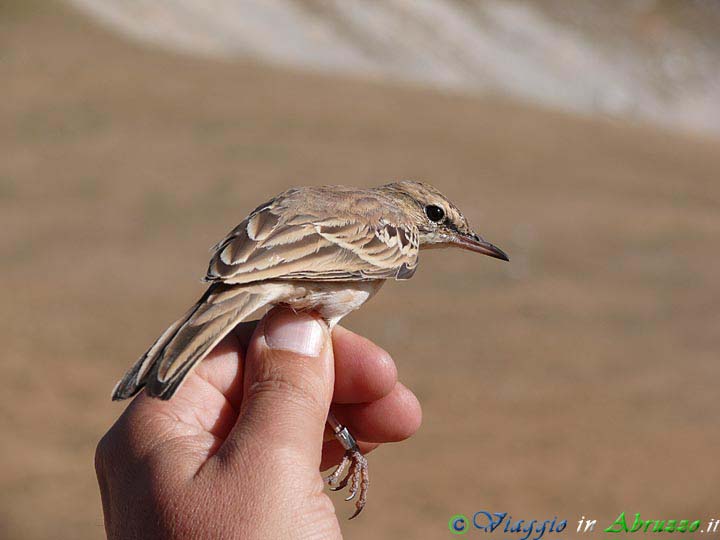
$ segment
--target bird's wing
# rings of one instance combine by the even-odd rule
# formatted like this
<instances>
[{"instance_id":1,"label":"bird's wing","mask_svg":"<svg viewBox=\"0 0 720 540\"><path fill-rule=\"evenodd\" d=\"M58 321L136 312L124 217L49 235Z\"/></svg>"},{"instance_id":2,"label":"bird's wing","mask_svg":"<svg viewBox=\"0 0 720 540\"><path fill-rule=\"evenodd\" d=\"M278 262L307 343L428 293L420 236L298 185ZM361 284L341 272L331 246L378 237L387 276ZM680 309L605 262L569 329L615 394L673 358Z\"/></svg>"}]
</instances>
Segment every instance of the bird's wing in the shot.
<instances>
[{"instance_id":1,"label":"bird's wing","mask_svg":"<svg viewBox=\"0 0 720 540\"><path fill-rule=\"evenodd\" d=\"M311 215L287 215L272 204L257 209L216 246L206 276L206 281L241 284L273 279L293 279L335 281L382 279L388 278L407 279L412 276L417 264L419 242L417 229L409 224L390 223L383 219L373 222L357 216L330 218L321 218Z\"/></svg>"}]
</instances>

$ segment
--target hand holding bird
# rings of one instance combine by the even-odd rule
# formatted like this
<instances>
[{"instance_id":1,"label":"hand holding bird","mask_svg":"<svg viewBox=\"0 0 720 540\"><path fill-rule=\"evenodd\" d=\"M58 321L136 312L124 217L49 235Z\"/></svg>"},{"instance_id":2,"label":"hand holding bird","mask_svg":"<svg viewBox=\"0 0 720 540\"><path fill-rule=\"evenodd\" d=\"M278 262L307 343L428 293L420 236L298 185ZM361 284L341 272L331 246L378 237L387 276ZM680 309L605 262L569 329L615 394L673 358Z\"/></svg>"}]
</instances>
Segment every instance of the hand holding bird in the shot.
<instances>
[{"instance_id":1,"label":"hand holding bird","mask_svg":"<svg viewBox=\"0 0 720 540\"><path fill-rule=\"evenodd\" d=\"M332 341L325 323L317 315L276 307L259 322L241 323L222 340L191 373L171 400L159 400L141 392L130 404L98 446L96 463L108 538L341 538L339 519L319 473L339 463L345 451L326 426L327 407L354 433L363 455L380 445L409 438L422 421L419 403L411 391L398 382L394 362L382 348L338 325L332 333Z\"/></svg>"},{"instance_id":2,"label":"hand holding bird","mask_svg":"<svg viewBox=\"0 0 720 540\"><path fill-rule=\"evenodd\" d=\"M293 188L260 206L215 246L206 277L211 284L206 292L188 312L165 331L120 381L113 392L113 399L127 399L146 387L150 396L166 400L174 395L198 363L239 323L255 318L274 306L286 306L298 312L315 312L326 322L330 331L345 316L371 298L387 279L408 280L417 269L419 250L428 248L457 247L508 261L506 253L475 234L458 208L433 187L419 182L402 181L370 189L335 186ZM357 495L355 517L365 506L369 481L367 461L348 429L330 415L329 424L347 452L338 468L327 480L332 487L341 488L350 483L350 499ZM347 467L347 476L340 478Z\"/></svg>"}]
</instances>

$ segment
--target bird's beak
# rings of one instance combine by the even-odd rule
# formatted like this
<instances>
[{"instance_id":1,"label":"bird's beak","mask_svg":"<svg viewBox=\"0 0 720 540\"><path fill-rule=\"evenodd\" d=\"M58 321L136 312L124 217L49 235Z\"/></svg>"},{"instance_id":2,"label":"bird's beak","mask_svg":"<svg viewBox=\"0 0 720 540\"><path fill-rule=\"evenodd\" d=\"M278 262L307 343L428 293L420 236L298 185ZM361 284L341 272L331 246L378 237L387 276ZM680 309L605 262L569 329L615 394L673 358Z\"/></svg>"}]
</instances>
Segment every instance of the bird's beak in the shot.
<instances>
[{"instance_id":1,"label":"bird's beak","mask_svg":"<svg viewBox=\"0 0 720 540\"><path fill-rule=\"evenodd\" d=\"M504 251L492 244L486 241L475 233L468 234L458 234L453 237L450 243L460 248L490 256L491 257L507 261L509 261L509 257Z\"/></svg>"}]
</instances>

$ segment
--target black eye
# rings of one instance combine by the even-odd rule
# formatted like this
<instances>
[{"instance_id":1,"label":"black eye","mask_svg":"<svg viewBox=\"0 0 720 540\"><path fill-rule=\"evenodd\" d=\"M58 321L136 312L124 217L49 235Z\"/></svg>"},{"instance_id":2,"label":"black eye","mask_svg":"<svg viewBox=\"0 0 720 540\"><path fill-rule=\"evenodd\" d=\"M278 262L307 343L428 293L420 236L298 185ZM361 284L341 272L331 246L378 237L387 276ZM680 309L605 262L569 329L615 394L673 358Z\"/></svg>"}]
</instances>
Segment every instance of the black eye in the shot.
<instances>
[{"instance_id":1,"label":"black eye","mask_svg":"<svg viewBox=\"0 0 720 540\"><path fill-rule=\"evenodd\" d=\"M438 222L442 220L445 216L445 212L441 207L434 205L428 205L425 209L426 214L429 219L434 222Z\"/></svg>"}]
</instances>

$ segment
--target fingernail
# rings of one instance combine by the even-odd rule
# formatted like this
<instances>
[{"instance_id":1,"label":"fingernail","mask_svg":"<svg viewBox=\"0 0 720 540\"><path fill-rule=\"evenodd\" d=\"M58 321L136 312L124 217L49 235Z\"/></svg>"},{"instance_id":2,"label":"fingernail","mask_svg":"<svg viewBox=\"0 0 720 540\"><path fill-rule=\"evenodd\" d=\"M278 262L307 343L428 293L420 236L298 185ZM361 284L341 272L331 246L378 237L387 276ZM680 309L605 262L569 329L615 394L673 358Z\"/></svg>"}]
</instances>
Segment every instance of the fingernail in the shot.
<instances>
[{"instance_id":1,"label":"fingernail","mask_svg":"<svg viewBox=\"0 0 720 540\"><path fill-rule=\"evenodd\" d=\"M267 346L271 349L288 351L305 356L315 357L319 355L323 347L326 335L321 323L310 315L303 313L293 313L287 310L272 312L264 324L264 335Z\"/></svg>"}]
</instances>

